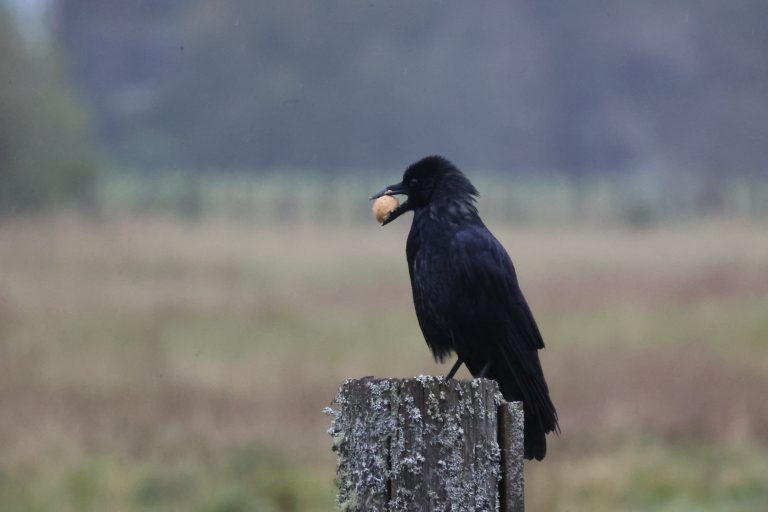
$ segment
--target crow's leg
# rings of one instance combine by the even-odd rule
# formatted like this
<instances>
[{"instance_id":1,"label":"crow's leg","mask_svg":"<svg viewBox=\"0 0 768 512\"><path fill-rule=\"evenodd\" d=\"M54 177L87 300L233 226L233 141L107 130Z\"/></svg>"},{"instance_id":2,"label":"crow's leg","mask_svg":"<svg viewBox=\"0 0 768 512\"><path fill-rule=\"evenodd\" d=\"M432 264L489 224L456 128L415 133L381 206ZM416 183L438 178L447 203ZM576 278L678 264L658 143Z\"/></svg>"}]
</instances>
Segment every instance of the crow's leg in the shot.
<instances>
[{"instance_id":1,"label":"crow's leg","mask_svg":"<svg viewBox=\"0 0 768 512\"><path fill-rule=\"evenodd\" d=\"M490 367L492 363L492 361L488 360L485 364L481 370L475 377L476 378L485 378Z\"/></svg>"},{"instance_id":2,"label":"crow's leg","mask_svg":"<svg viewBox=\"0 0 768 512\"><path fill-rule=\"evenodd\" d=\"M445 376L444 381L448 381L452 379L463 363L463 361L461 357L457 357L457 360L447 375Z\"/></svg>"}]
</instances>

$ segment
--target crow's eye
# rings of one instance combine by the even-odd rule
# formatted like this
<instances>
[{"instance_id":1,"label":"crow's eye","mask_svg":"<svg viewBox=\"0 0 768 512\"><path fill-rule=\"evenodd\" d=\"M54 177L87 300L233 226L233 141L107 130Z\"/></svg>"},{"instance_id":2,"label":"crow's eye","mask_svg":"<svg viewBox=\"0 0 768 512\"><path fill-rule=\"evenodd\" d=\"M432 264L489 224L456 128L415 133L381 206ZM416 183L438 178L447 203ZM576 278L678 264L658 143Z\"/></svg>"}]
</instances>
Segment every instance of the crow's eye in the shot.
<instances>
[{"instance_id":1,"label":"crow's eye","mask_svg":"<svg viewBox=\"0 0 768 512\"><path fill-rule=\"evenodd\" d=\"M409 181L409 185L412 187L416 186L418 183L418 179L416 178L411 178Z\"/></svg>"}]
</instances>

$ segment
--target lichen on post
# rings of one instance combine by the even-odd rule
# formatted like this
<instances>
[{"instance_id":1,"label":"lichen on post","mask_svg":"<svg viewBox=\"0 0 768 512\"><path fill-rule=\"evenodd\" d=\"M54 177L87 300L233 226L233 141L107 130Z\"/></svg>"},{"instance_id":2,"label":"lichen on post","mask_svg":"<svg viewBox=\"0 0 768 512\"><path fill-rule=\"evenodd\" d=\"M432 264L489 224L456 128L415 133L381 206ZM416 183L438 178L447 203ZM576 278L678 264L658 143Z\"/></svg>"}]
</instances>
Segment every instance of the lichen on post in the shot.
<instances>
[{"instance_id":1,"label":"lichen on post","mask_svg":"<svg viewBox=\"0 0 768 512\"><path fill-rule=\"evenodd\" d=\"M334 418L329 432L333 438L333 448L337 453L338 509L345 511L367 511L396 512L410 510L460 510L464 511L497 510L499 505L502 471L498 411L502 401L496 382L484 379L445 382L442 378L421 376L414 379L373 379L347 380L341 387L335 400L336 408L327 410Z\"/></svg>"}]
</instances>

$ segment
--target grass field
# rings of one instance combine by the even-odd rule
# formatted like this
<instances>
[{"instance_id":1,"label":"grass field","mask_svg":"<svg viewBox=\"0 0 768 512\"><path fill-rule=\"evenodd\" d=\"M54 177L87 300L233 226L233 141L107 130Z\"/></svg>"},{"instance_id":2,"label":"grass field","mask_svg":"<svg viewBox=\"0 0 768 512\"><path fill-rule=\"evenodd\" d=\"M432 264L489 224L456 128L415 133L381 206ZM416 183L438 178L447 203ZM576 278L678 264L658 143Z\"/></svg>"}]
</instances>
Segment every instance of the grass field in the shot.
<instances>
[{"instance_id":1,"label":"grass field","mask_svg":"<svg viewBox=\"0 0 768 512\"><path fill-rule=\"evenodd\" d=\"M113 511L332 511L335 462L326 431L329 419L321 413L344 378L368 375L403 376L447 371L432 362L413 313L404 254L408 220L380 229L375 224L341 227L305 224L253 227L244 223L204 220L193 223L138 215L95 222L72 216L5 221L0 231L0 510ZM768 225L716 220L635 230L606 227L491 227L510 251L548 346L542 359L564 433L551 441L546 461L526 465L527 505L530 511L761 511L768 501Z\"/></svg>"}]
</instances>

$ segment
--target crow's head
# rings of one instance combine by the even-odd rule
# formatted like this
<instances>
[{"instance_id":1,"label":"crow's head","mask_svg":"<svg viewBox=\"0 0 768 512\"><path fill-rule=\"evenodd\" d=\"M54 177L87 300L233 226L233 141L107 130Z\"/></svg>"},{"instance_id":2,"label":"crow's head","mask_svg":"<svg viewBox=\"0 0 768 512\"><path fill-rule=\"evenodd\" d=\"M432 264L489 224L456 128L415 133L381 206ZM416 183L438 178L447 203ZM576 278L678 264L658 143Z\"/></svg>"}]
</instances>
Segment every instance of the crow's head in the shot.
<instances>
[{"instance_id":1,"label":"crow's head","mask_svg":"<svg viewBox=\"0 0 768 512\"><path fill-rule=\"evenodd\" d=\"M446 159L440 156L430 156L422 159L407 168L401 182L387 187L369 198L373 200L384 195L407 195L408 199L398 206L384 221L381 225L386 225L405 212L426 207L431 204L444 202L446 212L461 210L476 214L474 201L478 194L475 188L458 168Z\"/></svg>"}]
</instances>

